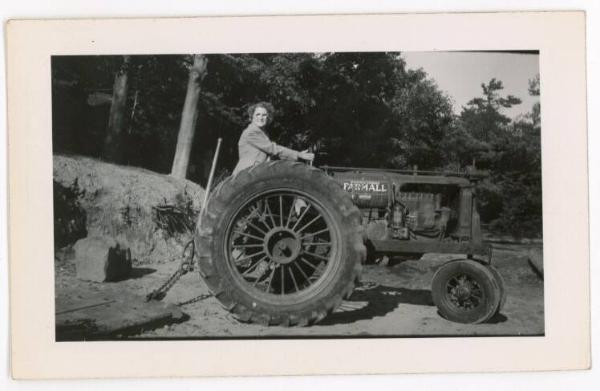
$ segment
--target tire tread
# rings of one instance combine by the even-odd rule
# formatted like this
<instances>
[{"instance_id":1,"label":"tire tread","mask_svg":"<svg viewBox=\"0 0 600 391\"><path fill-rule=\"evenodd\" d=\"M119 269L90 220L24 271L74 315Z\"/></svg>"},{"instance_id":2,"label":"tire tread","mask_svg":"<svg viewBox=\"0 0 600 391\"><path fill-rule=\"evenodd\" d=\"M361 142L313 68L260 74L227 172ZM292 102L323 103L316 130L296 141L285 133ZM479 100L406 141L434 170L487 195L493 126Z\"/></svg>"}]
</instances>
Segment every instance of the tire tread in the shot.
<instances>
[{"instance_id":1,"label":"tire tread","mask_svg":"<svg viewBox=\"0 0 600 391\"><path fill-rule=\"evenodd\" d=\"M319 322L338 307L344 299L351 295L358 280L359 281L366 255L364 230L361 224L361 213L339 185L319 169L307 166L303 163L283 161L273 161L252 166L222 181L212 192L205 217L199 221L196 231L196 237L201 275L219 302L240 321L273 325L290 326L305 326ZM325 188L338 206L342 216L342 237L347 237L350 243L347 247L349 262L353 263L344 286L335 293L312 305L312 310L291 314L287 313L273 314L255 309L249 309L243 304L239 302L228 288L221 286L223 279L218 275L211 250L213 241L217 241L215 225L221 212L217 210L224 205L229 205L232 198L241 193L248 184L265 177L283 174L300 177Z\"/></svg>"}]
</instances>

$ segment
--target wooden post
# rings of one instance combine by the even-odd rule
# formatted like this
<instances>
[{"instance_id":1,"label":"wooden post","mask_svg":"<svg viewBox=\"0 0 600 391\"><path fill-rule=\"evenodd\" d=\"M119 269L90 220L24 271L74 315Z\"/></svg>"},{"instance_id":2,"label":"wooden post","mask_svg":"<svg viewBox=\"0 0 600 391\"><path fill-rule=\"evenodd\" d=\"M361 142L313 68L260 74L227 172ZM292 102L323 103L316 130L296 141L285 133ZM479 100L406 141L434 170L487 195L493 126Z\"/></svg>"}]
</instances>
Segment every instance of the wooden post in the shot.
<instances>
[{"instance_id":1,"label":"wooden post","mask_svg":"<svg viewBox=\"0 0 600 391\"><path fill-rule=\"evenodd\" d=\"M123 160L122 145L122 134L125 118L125 109L127 97L128 85L128 73L130 61L130 56L123 56L123 63L115 76L112 99L106 136L104 141L103 158L115 162L120 162Z\"/></svg>"},{"instance_id":2,"label":"wooden post","mask_svg":"<svg viewBox=\"0 0 600 391\"><path fill-rule=\"evenodd\" d=\"M180 126L178 134L176 149L171 172L171 176L185 180L189 163L189 159L195 131L195 127L198 113L198 102L201 88L200 84L203 78L206 74L207 60L206 56L201 54L197 54L193 56L193 63L190 69L186 96L183 108Z\"/></svg>"}]
</instances>

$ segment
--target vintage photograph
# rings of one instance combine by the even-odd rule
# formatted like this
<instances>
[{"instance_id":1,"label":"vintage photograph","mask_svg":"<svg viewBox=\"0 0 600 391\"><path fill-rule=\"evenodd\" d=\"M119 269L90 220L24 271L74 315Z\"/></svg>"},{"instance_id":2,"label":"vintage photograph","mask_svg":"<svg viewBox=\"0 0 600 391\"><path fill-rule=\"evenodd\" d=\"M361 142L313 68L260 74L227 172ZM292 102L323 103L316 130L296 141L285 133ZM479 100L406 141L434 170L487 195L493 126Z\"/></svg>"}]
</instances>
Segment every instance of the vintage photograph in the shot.
<instances>
[{"instance_id":1,"label":"vintage photograph","mask_svg":"<svg viewBox=\"0 0 600 391\"><path fill-rule=\"evenodd\" d=\"M539 51L508 50L504 51L310 52L152 55L53 55L51 61L55 312L56 341L263 338L337 338L499 336L544 336L541 143Z\"/></svg>"}]
</instances>

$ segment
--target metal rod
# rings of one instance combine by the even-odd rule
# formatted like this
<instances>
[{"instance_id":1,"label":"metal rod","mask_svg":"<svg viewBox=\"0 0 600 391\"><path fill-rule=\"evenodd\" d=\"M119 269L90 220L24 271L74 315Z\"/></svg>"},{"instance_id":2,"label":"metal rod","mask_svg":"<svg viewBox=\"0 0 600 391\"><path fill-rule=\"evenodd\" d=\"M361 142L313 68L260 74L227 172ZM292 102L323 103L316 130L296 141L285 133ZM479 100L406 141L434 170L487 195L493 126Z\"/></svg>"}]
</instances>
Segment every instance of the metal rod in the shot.
<instances>
[{"instance_id":1,"label":"metal rod","mask_svg":"<svg viewBox=\"0 0 600 391\"><path fill-rule=\"evenodd\" d=\"M218 140L215 152L213 159L211 168L207 184L205 191L205 195L203 203L201 207L199 218L201 219L205 211L213 179L217 161L220 148L222 142L222 138L218 138Z\"/></svg>"},{"instance_id":2,"label":"metal rod","mask_svg":"<svg viewBox=\"0 0 600 391\"><path fill-rule=\"evenodd\" d=\"M56 312L55 315L60 315L81 310L92 308L100 306L108 305L116 302L116 300L112 300L99 303L84 306Z\"/></svg>"},{"instance_id":3,"label":"metal rod","mask_svg":"<svg viewBox=\"0 0 600 391\"><path fill-rule=\"evenodd\" d=\"M418 170L395 169L383 168L368 168L352 167L330 166L325 165L320 167L323 171L342 172L352 171L361 172L387 172L403 174L413 174L439 176L462 177L471 177L488 176L487 171L478 171L475 173L464 171L459 171L455 172L447 171Z\"/></svg>"}]
</instances>

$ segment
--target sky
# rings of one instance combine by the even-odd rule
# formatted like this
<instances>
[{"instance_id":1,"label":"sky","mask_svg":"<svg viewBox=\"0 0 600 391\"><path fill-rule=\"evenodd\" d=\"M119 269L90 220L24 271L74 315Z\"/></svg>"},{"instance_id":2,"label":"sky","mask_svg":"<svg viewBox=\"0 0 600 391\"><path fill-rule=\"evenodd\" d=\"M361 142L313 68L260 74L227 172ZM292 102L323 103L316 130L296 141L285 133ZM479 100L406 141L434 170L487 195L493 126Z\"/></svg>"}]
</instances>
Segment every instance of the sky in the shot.
<instances>
[{"instance_id":1,"label":"sky","mask_svg":"<svg viewBox=\"0 0 600 391\"><path fill-rule=\"evenodd\" d=\"M408 68L414 69L421 68L436 82L440 89L446 92L452 99L455 113L459 114L463 106L474 97L482 96L481 84L495 78L502 81L504 86L503 95L514 95L522 100L521 104L504 110L504 114L512 118L530 111L532 106L539 99L528 95L528 80L533 78L539 71L539 55L531 54L497 53L447 52L403 52L402 56L406 61Z\"/></svg>"}]
</instances>

